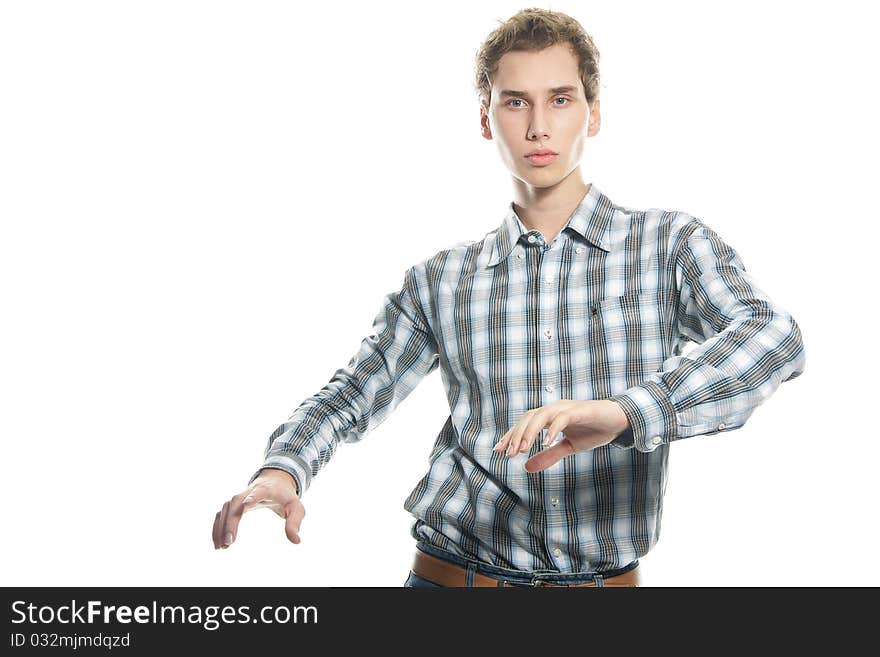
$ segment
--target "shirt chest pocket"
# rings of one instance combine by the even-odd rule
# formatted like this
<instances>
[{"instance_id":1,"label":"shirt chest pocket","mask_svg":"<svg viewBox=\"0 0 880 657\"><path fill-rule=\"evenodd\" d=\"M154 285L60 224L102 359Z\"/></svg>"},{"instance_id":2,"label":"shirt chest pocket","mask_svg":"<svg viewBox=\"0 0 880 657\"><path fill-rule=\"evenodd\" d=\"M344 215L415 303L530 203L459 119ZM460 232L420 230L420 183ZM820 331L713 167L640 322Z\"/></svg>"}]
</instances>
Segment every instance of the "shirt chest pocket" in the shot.
<instances>
[{"instance_id":1,"label":"shirt chest pocket","mask_svg":"<svg viewBox=\"0 0 880 657\"><path fill-rule=\"evenodd\" d=\"M639 378L658 369L671 350L675 316L675 303L668 292L653 290L649 291L631 291L619 296L607 297L592 303L589 308L588 332L591 351L598 360L603 361L612 375L628 378Z\"/></svg>"}]
</instances>

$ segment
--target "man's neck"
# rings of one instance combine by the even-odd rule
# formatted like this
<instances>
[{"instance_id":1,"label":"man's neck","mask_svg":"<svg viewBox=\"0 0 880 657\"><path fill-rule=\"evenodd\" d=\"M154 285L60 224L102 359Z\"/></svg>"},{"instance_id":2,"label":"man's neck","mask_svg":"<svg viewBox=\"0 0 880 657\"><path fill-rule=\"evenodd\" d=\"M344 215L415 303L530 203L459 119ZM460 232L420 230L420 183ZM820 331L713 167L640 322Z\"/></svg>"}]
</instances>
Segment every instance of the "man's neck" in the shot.
<instances>
[{"instance_id":1,"label":"man's neck","mask_svg":"<svg viewBox=\"0 0 880 657\"><path fill-rule=\"evenodd\" d=\"M549 245L565 225L572 213L590 189L591 184L586 184L574 171L567 178L552 188L534 188L520 183L515 185L514 198L514 209L525 227L529 230L539 230Z\"/></svg>"}]
</instances>

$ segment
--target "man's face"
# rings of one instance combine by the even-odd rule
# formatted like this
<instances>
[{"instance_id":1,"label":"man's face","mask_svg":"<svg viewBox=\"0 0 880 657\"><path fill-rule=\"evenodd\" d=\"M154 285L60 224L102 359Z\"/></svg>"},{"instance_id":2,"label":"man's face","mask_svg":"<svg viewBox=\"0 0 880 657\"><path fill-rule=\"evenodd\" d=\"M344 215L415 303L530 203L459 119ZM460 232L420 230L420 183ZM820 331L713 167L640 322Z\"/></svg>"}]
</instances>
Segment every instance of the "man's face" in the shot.
<instances>
[{"instance_id":1,"label":"man's face","mask_svg":"<svg viewBox=\"0 0 880 657\"><path fill-rule=\"evenodd\" d=\"M556 185L580 164L586 139L595 135L600 126L599 99L587 104L583 86L580 79L577 59L567 43L560 43L538 52L509 52L502 56L493 83L489 109L481 104L481 122L484 138L495 139L502 159L514 177L533 187L541 188ZM549 149L559 154L548 162L526 158L527 153L540 148ZM559 87L574 87L563 92ZM511 96L510 91L525 93Z\"/></svg>"}]
</instances>

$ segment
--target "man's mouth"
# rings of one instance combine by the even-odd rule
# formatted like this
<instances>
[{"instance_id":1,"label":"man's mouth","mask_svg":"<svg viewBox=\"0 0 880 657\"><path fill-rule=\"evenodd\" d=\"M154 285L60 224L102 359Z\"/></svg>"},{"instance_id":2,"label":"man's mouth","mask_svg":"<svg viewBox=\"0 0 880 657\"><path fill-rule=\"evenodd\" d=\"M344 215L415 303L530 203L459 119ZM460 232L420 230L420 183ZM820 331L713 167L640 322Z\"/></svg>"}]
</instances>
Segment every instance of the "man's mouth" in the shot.
<instances>
[{"instance_id":1,"label":"man's mouth","mask_svg":"<svg viewBox=\"0 0 880 657\"><path fill-rule=\"evenodd\" d=\"M538 152L537 154L527 155L527 158L533 165L542 166L549 164L555 160L558 156L558 154L551 152Z\"/></svg>"}]
</instances>

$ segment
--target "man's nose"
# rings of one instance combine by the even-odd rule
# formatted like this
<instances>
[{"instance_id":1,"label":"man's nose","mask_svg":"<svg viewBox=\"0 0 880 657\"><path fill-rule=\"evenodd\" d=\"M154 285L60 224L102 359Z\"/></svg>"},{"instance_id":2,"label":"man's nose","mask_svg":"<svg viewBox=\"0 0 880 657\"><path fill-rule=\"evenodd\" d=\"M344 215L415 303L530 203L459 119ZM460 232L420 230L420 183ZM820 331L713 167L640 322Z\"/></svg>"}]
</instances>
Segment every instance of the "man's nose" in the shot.
<instances>
[{"instance_id":1,"label":"man's nose","mask_svg":"<svg viewBox=\"0 0 880 657\"><path fill-rule=\"evenodd\" d=\"M547 124L545 115L543 114L542 110L534 110L531 116L528 135L529 139L545 138L549 138L549 128Z\"/></svg>"}]
</instances>

